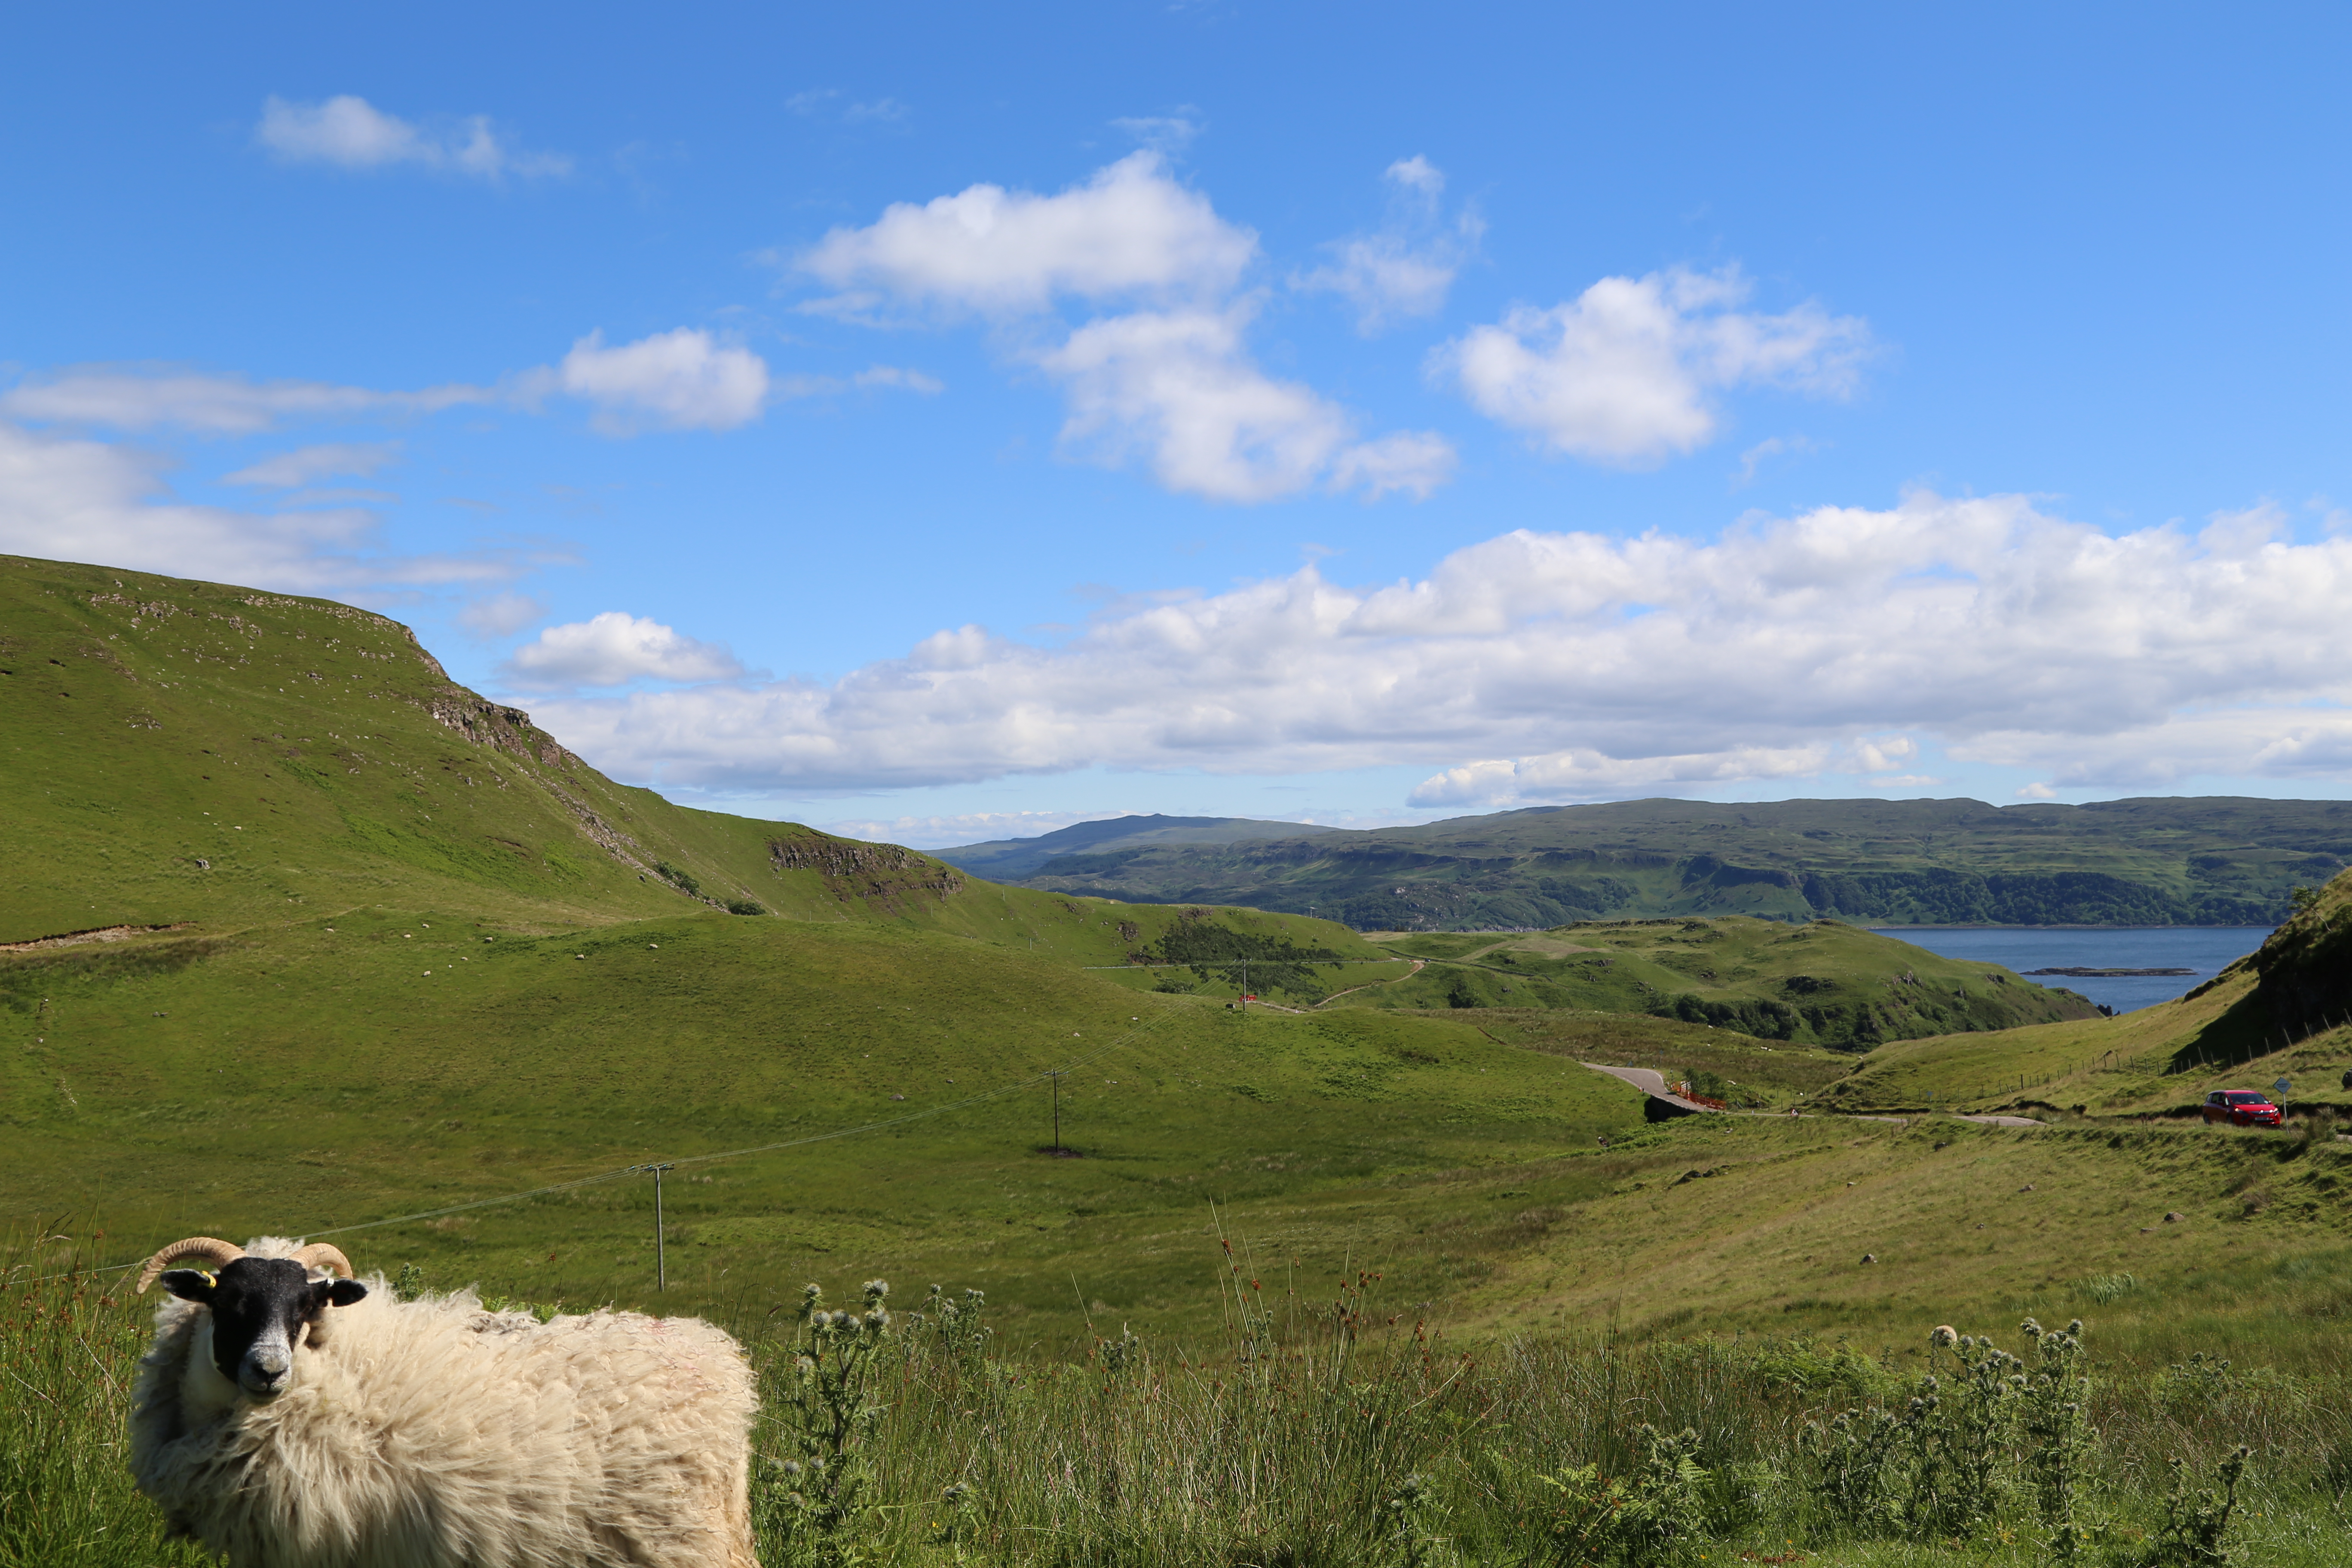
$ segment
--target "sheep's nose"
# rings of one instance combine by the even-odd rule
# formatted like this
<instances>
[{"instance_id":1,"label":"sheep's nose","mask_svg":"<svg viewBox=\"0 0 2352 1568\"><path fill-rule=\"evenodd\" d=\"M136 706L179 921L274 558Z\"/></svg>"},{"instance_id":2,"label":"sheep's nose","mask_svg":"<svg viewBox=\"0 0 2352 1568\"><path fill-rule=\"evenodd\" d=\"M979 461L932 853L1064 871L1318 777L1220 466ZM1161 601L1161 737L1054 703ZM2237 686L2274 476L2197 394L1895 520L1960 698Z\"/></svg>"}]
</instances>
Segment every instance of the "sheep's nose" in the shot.
<instances>
[{"instance_id":1,"label":"sheep's nose","mask_svg":"<svg viewBox=\"0 0 2352 1568\"><path fill-rule=\"evenodd\" d=\"M282 1390L290 1370L290 1359L283 1352L257 1353L247 1359L244 1376L239 1380L250 1394L273 1394Z\"/></svg>"}]
</instances>

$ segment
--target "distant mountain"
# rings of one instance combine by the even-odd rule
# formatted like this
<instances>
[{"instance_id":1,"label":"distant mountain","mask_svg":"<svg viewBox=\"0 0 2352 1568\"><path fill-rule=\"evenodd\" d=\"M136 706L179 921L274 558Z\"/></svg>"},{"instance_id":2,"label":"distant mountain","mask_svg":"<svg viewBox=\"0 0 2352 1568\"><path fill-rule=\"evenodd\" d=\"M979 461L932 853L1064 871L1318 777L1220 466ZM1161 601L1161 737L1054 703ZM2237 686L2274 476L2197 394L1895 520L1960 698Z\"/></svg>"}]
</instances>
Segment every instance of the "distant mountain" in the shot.
<instances>
[{"instance_id":1,"label":"distant mountain","mask_svg":"<svg viewBox=\"0 0 2352 1568\"><path fill-rule=\"evenodd\" d=\"M989 841L932 851L933 857L969 872L999 881L1017 881L1042 873L1051 861L1055 875L1083 875L1117 866L1145 847L1222 845L1255 840L1302 838L1329 833L1334 829L1295 823L1216 816L1173 816L1155 814L1135 815L1081 824L1033 837Z\"/></svg>"},{"instance_id":2,"label":"distant mountain","mask_svg":"<svg viewBox=\"0 0 2352 1568\"><path fill-rule=\"evenodd\" d=\"M995 861L982 873L1000 881L1133 901L1237 905L1336 918L1360 930L1541 929L1582 920L1738 913L1800 921L1828 917L1871 924L2106 925L2273 924L2286 918L2293 888L2324 883L2352 859L2352 802L2191 797L1997 807L1977 801L1817 800L1729 805L1661 799L1515 811L1376 831L1312 830L1270 823L1207 841L1133 831L1030 862ZM939 858L982 871L952 849Z\"/></svg>"}]
</instances>

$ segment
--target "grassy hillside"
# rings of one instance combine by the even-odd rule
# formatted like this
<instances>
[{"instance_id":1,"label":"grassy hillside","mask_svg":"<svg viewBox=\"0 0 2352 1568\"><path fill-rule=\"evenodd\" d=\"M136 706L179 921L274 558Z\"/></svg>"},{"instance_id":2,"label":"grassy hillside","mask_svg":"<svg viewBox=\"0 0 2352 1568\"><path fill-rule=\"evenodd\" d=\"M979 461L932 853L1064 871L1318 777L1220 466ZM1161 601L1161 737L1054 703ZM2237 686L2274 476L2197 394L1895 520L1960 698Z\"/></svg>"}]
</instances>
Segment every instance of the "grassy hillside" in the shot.
<instances>
[{"instance_id":1,"label":"grassy hillside","mask_svg":"<svg viewBox=\"0 0 2352 1568\"><path fill-rule=\"evenodd\" d=\"M2081 1020L2005 1033L1910 1040L1875 1051L1857 1071L1830 1092L1834 1102L1848 1108L1883 1110L1935 1105L1979 1110L2011 1107L2095 1116L2184 1114L2214 1088L2269 1088L2282 1076L2293 1086L2284 1096L2290 1111L2352 1115L2352 1094L2342 1079L2352 1068L2352 873L2338 877L2254 952L2180 999L2108 1019Z\"/></svg>"},{"instance_id":2,"label":"grassy hillside","mask_svg":"<svg viewBox=\"0 0 2352 1568\"><path fill-rule=\"evenodd\" d=\"M1826 921L1804 926L1737 917L1583 922L1534 935L1441 934L1390 936L1381 945L1430 962L1417 974L1353 994L1350 1004L1415 1008L1511 1006L1656 1014L1766 1039L1865 1050L1885 1041L1969 1030L1998 1030L2096 1015L2093 1005L2074 993L2037 985L1999 966L1951 960L1888 937Z\"/></svg>"},{"instance_id":3,"label":"grassy hillside","mask_svg":"<svg viewBox=\"0 0 2352 1568\"><path fill-rule=\"evenodd\" d=\"M113 570L0 556L0 724L13 807L0 821L0 947L112 928L183 928L211 934L352 909L453 911L541 930L735 907L816 921L898 923L1026 946L1043 944L1082 963L1113 963L1178 921L1174 910L1108 910L1056 896L981 884L941 861L897 847L835 838L803 826L692 810L606 779L516 710L457 686L399 623L336 603ZM1306 931L1313 943L1369 952L1329 924L1281 919L1248 921L1254 930Z\"/></svg>"},{"instance_id":4,"label":"grassy hillside","mask_svg":"<svg viewBox=\"0 0 2352 1568\"><path fill-rule=\"evenodd\" d=\"M2294 887L2322 882L2352 859L2352 804L2216 797L1993 807L1979 802L1837 800L1726 805L1665 799L1524 810L1408 827L1216 845L1140 843L1045 860L1026 885L1143 901L1192 901L1321 913L1361 929L1459 931L1542 928L1587 920L1738 913L1800 921L1827 916L1874 924L2269 925L2285 917Z\"/></svg>"},{"instance_id":5,"label":"grassy hillside","mask_svg":"<svg viewBox=\"0 0 2352 1568\"><path fill-rule=\"evenodd\" d=\"M1338 1190L1372 1206L1385 1184L1546 1157L1640 1125L1640 1097L1622 1085L1453 1023L1357 1010L1250 1015L1074 971L1066 960L898 926L685 915L537 937L440 910L416 917L343 913L223 939L181 939L127 951L76 949L9 972L0 1090L12 1152L4 1195L12 1212L84 1215L118 1235L317 1233L572 1180L659 1157L682 1162L667 1192L677 1306L716 1306L739 1292L787 1293L811 1270L950 1274L995 1292L1006 1311L1066 1318L1074 1275L1144 1320L1166 1312L1193 1329L1213 1203L1286 1216ZM418 1265L440 1279L490 1277L540 1297L644 1299L653 1280L652 1186L641 1178L347 1237L353 1257ZM698 1158L897 1121L866 1136L697 1164ZM1452 1281L1442 1260L1399 1259L1431 1296ZM1076 1157L1053 1155L1050 1068L1061 1068L1062 1138ZM1313 1250L1349 1245L1336 1229Z\"/></svg>"}]
</instances>

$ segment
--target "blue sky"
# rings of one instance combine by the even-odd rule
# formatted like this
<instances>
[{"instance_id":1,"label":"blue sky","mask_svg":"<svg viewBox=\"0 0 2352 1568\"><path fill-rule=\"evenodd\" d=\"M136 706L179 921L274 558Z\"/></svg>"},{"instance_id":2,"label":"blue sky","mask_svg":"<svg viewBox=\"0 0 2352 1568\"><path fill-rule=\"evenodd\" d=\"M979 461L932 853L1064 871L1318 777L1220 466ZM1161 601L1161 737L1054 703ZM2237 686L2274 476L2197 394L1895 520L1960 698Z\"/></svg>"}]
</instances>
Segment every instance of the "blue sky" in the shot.
<instances>
[{"instance_id":1,"label":"blue sky","mask_svg":"<svg viewBox=\"0 0 2352 1568\"><path fill-rule=\"evenodd\" d=\"M1135 809L1370 824L1626 795L1973 795L2000 802L2188 793L2339 795L2352 769L2343 611L2351 573L2343 11L2310 8L1506 7L1102 5L404 9L372 19L283 5L49 12L19 19L0 74L0 549L330 594L407 619L463 682L517 700L604 769L688 801L933 847Z\"/></svg>"}]
</instances>

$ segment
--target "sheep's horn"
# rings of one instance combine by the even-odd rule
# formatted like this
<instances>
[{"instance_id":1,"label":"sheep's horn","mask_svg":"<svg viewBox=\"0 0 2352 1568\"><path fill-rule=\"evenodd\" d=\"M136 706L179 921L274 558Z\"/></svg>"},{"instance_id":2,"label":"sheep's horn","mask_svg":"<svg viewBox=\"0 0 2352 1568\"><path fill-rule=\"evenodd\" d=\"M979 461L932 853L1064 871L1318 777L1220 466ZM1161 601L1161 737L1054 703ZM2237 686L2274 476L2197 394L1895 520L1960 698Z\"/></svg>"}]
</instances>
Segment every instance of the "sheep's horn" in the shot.
<instances>
[{"instance_id":1,"label":"sheep's horn","mask_svg":"<svg viewBox=\"0 0 2352 1568\"><path fill-rule=\"evenodd\" d=\"M192 1237L171 1244L153 1254L144 1266L133 1293L142 1293L151 1287L164 1269L184 1259L200 1258L217 1267L247 1256L244 1249L233 1244L210 1237Z\"/></svg>"},{"instance_id":2,"label":"sheep's horn","mask_svg":"<svg viewBox=\"0 0 2352 1568\"><path fill-rule=\"evenodd\" d=\"M294 1260L307 1266L325 1268L347 1279L354 1277L352 1267L339 1248L329 1243L318 1242L308 1244L297 1249L292 1256Z\"/></svg>"}]
</instances>

